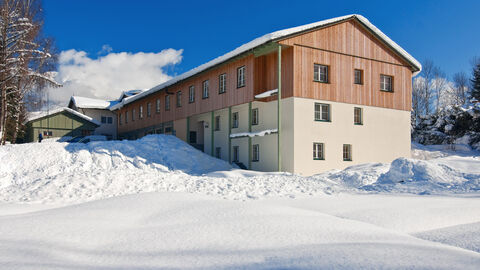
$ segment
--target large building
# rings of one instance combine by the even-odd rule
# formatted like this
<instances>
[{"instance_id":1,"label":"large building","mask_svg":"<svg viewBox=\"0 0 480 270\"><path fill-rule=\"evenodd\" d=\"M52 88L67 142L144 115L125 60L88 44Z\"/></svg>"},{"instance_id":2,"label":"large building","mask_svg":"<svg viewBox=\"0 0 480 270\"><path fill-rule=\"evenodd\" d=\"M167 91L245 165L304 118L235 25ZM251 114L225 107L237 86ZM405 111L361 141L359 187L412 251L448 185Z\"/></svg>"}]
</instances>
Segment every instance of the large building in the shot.
<instances>
[{"instance_id":1,"label":"large building","mask_svg":"<svg viewBox=\"0 0 480 270\"><path fill-rule=\"evenodd\" d=\"M398 157L409 157L410 151L411 77L421 71L421 64L361 15L349 15L271 33L249 42L226 54L153 88L128 98L110 108L117 113L119 138L134 139L153 133L173 134L209 154L249 169L265 171L274 171L278 170L309 175L332 169L341 169L354 164L370 162L389 162Z\"/></svg>"}]
</instances>

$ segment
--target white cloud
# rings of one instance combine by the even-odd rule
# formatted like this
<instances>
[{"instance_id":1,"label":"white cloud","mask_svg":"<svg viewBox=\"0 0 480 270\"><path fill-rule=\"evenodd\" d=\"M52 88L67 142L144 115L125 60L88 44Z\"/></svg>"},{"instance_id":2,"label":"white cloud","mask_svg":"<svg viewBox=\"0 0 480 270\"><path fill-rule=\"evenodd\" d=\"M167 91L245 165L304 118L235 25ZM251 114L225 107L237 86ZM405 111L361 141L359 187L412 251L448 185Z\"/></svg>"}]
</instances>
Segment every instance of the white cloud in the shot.
<instances>
[{"instance_id":1,"label":"white cloud","mask_svg":"<svg viewBox=\"0 0 480 270\"><path fill-rule=\"evenodd\" d=\"M86 52L72 49L66 51L62 51L59 57L59 65L56 80L64 85L62 87L49 90L50 101L53 103L58 103L66 105L71 95L75 95L95 98L110 99L114 99L118 97L122 91L134 89L147 89L164 82L172 78L164 71L165 67L179 63L182 59L182 54L183 50L167 49L157 53L129 53L125 52L115 53L111 52L94 60L88 56ZM105 53L111 48L107 45L102 48Z\"/></svg>"}]
</instances>

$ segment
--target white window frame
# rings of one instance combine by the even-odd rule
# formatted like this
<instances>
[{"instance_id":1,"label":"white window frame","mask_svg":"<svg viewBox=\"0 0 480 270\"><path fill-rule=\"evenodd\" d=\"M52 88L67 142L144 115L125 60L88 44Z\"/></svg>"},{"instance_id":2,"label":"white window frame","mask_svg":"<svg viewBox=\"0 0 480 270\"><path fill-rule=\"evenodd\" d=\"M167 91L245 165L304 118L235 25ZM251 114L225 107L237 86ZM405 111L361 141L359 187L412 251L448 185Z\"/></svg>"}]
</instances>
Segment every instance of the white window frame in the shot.
<instances>
[{"instance_id":1,"label":"white window frame","mask_svg":"<svg viewBox=\"0 0 480 270\"><path fill-rule=\"evenodd\" d=\"M325 160L325 147L324 143L313 142L313 159L316 160Z\"/></svg>"},{"instance_id":2,"label":"white window frame","mask_svg":"<svg viewBox=\"0 0 480 270\"><path fill-rule=\"evenodd\" d=\"M193 103L195 100L195 90L194 85L191 85L189 88L189 103Z\"/></svg>"},{"instance_id":3,"label":"white window frame","mask_svg":"<svg viewBox=\"0 0 480 270\"><path fill-rule=\"evenodd\" d=\"M206 80L202 82L202 87L203 91L202 94L202 99L205 99L209 97L209 80Z\"/></svg>"},{"instance_id":4,"label":"white window frame","mask_svg":"<svg viewBox=\"0 0 480 270\"><path fill-rule=\"evenodd\" d=\"M176 94L176 107L182 107L182 101L181 103L182 99L181 101L182 95L182 91L177 91Z\"/></svg>"},{"instance_id":5,"label":"white window frame","mask_svg":"<svg viewBox=\"0 0 480 270\"><path fill-rule=\"evenodd\" d=\"M259 123L259 112L258 108L254 108L253 110L252 108L252 117L251 121L252 121L251 125L258 125Z\"/></svg>"},{"instance_id":6,"label":"white window frame","mask_svg":"<svg viewBox=\"0 0 480 270\"><path fill-rule=\"evenodd\" d=\"M159 98L157 98L156 101L156 113L160 113L161 102Z\"/></svg>"},{"instance_id":7,"label":"white window frame","mask_svg":"<svg viewBox=\"0 0 480 270\"><path fill-rule=\"evenodd\" d=\"M142 119L143 119L143 115L144 117L143 112L143 105L140 105L139 108L139 118Z\"/></svg>"},{"instance_id":8,"label":"white window frame","mask_svg":"<svg viewBox=\"0 0 480 270\"><path fill-rule=\"evenodd\" d=\"M352 145L350 144L343 144L343 161L352 161Z\"/></svg>"},{"instance_id":9,"label":"white window frame","mask_svg":"<svg viewBox=\"0 0 480 270\"><path fill-rule=\"evenodd\" d=\"M245 74L245 66L240 66L242 67L237 68L237 88L240 88L245 86L246 85Z\"/></svg>"},{"instance_id":10,"label":"white window frame","mask_svg":"<svg viewBox=\"0 0 480 270\"><path fill-rule=\"evenodd\" d=\"M363 125L363 109L359 107L354 107L354 124L357 125Z\"/></svg>"},{"instance_id":11,"label":"white window frame","mask_svg":"<svg viewBox=\"0 0 480 270\"><path fill-rule=\"evenodd\" d=\"M380 90L383 91L389 92L393 92L393 80L394 80L393 76L381 74L380 77Z\"/></svg>"},{"instance_id":12,"label":"white window frame","mask_svg":"<svg viewBox=\"0 0 480 270\"><path fill-rule=\"evenodd\" d=\"M331 109L330 104L322 103L315 103L314 106L314 120L317 121L330 122L331 120Z\"/></svg>"},{"instance_id":13,"label":"white window frame","mask_svg":"<svg viewBox=\"0 0 480 270\"><path fill-rule=\"evenodd\" d=\"M324 83L329 83L329 66L327 65L318 64L314 64L314 81Z\"/></svg>"},{"instance_id":14,"label":"white window frame","mask_svg":"<svg viewBox=\"0 0 480 270\"><path fill-rule=\"evenodd\" d=\"M252 162L257 162L261 159L259 159L260 155L259 154L259 144L255 144L253 145L252 146Z\"/></svg>"},{"instance_id":15,"label":"white window frame","mask_svg":"<svg viewBox=\"0 0 480 270\"><path fill-rule=\"evenodd\" d=\"M219 94L222 94L226 92L226 73L224 73L219 75Z\"/></svg>"}]
</instances>

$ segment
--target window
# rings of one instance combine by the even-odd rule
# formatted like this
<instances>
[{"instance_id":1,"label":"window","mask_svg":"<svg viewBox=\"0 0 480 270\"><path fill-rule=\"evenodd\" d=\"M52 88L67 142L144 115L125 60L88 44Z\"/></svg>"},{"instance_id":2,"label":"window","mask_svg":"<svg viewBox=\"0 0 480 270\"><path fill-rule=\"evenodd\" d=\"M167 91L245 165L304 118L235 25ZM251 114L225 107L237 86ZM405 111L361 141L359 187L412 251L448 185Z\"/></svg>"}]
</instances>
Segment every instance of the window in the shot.
<instances>
[{"instance_id":1,"label":"window","mask_svg":"<svg viewBox=\"0 0 480 270\"><path fill-rule=\"evenodd\" d=\"M325 159L324 150L324 144L322 143L313 143L313 159L316 160L323 160Z\"/></svg>"},{"instance_id":2,"label":"window","mask_svg":"<svg viewBox=\"0 0 480 270\"><path fill-rule=\"evenodd\" d=\"M195 100L195 90L194 85L193 85L189 87L189 103L193 103Z\"/></svg>"},{"instance_id":3,"label":"window","mask_svg":"<svg viewBox=\"0 0 480 270\"><path fill-rule=\"evenodd\" d=\"M233 162L239 162L239 146L233 146Z\"/></svg>"},{"instance_id":4,"label":"window","mask_svg":"<svg viewBox=\"0 0 480 270\"><path fill-rule=\"evenodd\" d=\"M328 83L328 66L324 65L316 64L314 64L314 81L325 83Z\"/></svg>"},{"instance_id":5,"label":"window","mask_svg":"<svg viewBox=\"0 0 480 270\"><path fill-rule=\"evenodd\" d=\"M357 84L361 84L359 85L363 84L363 71L358 69L355 69L354 72L354 83Z\"/></svg>"},{"instance_id":6,"label":"window","mask_svg":"<svg viewBox=\"0 0 480 270\"><path fill-rule=\"evenodd\" d=\"M234 112L232 115L232 128L238 128L239 123L239 119L238 112Z\"/></svg>"},{"instance_id":7,"label":"window","mask_svg":"<svg viewBox=\"0 0 480 270\"><path fill-rule=\"evenodd\" d=\"M140 105L139 110L139 118L142 119L143 119L143 105Z\"/></svg>"},{"instance_id":8,"label":"window","mask_svg":"<svg viewBox=\"0 0 480 270\"><path fill-rule=\"evenodd\" d=\"M119 113L118 120L119 125L122 125L122 115L120 114Z\"/></svg>"},{"instance_id":9,"label":"window","mask_svg":"<svg viewBox=\"0 0 480 270\"><path fill-rule=\"evenodd\" d=\"M180 91L179 90L176 94L176 105L177 107L181 107L182 105L181 100L182 92Z\"/></svg>"},{"instance_id":10,"label":"window","mask_svg":"<svg viewBox=\"0 0 480 270\"><path fill-rule=\"evenodd\" d=\"M43 136L50 136L51 137L53 133L51 132L53 131L43 131Z\"/></svg>"},{"instance_id":11,"label":"window","mask_svg":"<svg viewBox=\"0 0 480 270\"><path fill-rule=\"evenodd\" d=\"M352 161L352 146L349 144L344 144L343 147L343 160L346 161Z\"/></svg>"},{"instance_id":12,"label":"window","mask_svg":"<svg viewBox=\"0 0 480 270\"><path fill-rule=\"evenodd\" d=\"M354 124L357 125L363 125L363 117L362 108L356 107L354 109Z\"/></svg>"},{"instance_id":13,"label":"window","mask_svg":"<svg viewBox=\"0 0 480 270\"><path fill-rule=\"evenodd\" d=\"M226 91L226 73L219 75L219 94L225 93Z\"/></svg>"},{"instance_id":14,"label":"window","mask_svg":"<svg viewBox=\"0 0 480 270\"><path fill-rule=\"evenodd\" d=\"M216 147L215 150L215 157L219 159L221 159L221 147Z\"/></svg>"},{"instance_id":15,"label":"window","mask_svg":"<svg viewBox=\"0 0 480 270\"><path fill-rule=\"evenodd\" d=\"M252 150L252 161L256 161L255 162L259 161L259 144L254 144Z\"/></svg>"},{"instance_id":16,"label":"window","mask_svg":"<svg viewBox=\"0 0 480 270\"><path fill-rule=\"evenodd\" d=\"M250 124L254 125L258 125L259 121L259 115L258 108L254 108L256 109L252 109L252 123Z\"/></svg>"},{"instance_id":17,"label":"window","mask_svg":"<svg viewBox=\"0 0 480 270\"><path fill-rule=\"evenodd\" d=\"M107 117L103 116L101 116L101 123L103 124L107 123Z\"/></svg>"},{"instance_id":18,"label":"window","mask_svg":"<svg viewBox=\"0 0 480 270\"><path fill-rule=\"evenodd\" d=\"M169 111L170 109L170 97L171 96L167 95L165 97L165 111Z\"/></svg>"},{"instance_id":19,"label":"window","mask_svg":"<svg viewBox=\"0 0 480 270\"><path fill-rule=\"evenodd\" d=\"M135 121L135 117L136 111L135 109L132 109L132 121Z\"/></svg>"},{"instance_id":20,"label":"window","mask_svg":"<svg viewBox=\"0 0 480 270\"><path fill-rule=\"evenodd\" d=\"M160 105L160 99L156 99L156 113L160 113L160 107L161 103Z\"/></svg>"},{"instance_id":21,"label":"window","mask_svg":"<svg viewBox=\"0 0 480 270\"><path fill-rule=\"evenodd\" d=\"M113 117L107 117L107 122L108 124L112 124L113 122Z\"/></svg>"},{"instance_id":22,"label":"window","mask_svg":"<svg viewBox=\"0 0 480 270\"><path fill-rule=\"evenodd\" d=\"M392 76L384 75L380 75L380 90L384 91L393 92L393 78Z\"/></svg>"},{"instance_id":23,"label":"window","mask_svg":"<svg viewBox=\"0 0 480 270\"><path fill-rule=\"evenodd\" d=\"M128 123L128 111L125 111L125 123Z\"/></svg>"},{"instance_id":24,"label":"window","mask_svg":"<svg viewBox=\"0 0 480 270\"><path fill-rule=\"evenodd\" d=\"M215 129L213 130L218 131L220 130L220 116L216 116L215 119Z\"/></svg>"},{"instance_id":25,"label":"window","mask_svg":"<svg viewBox=\"0 0 480 270\"><path fill-rule=\"evenodd\" d=\"M237 88L244 87L245 85L245 66L244 66L237 68Z\"/></svg>"},{"instance_id":26,"label":"window","mask_svg":"<svg viewBox=\"0 0 480 270\"><path fill-rule=\"evenodd\" d=\"M203 81L203 93L202 98L205 99L209 97L209 80L205 80L207 81Z\"/></svg>"},{"instance_id":27,"label":"window","mask_svg":"<svg viewBox=\"0 0 480 270\"><path fill-rule=\"evenodd\" d=\"M151 115L151 104L149 101L147 104L147 117L150 117Z\"/></svg>"},{"instance_id":28,"label":"window","mask_svg":"<svg viewBox=\"0 0 480 270\"><path fill-rule=\"evenodd\" d=\"M315 121L327 121L327 122L331 121L330 114L330 106L329 104L315 103L315 114L314 112Z\"/></svg>"}]
</instances>

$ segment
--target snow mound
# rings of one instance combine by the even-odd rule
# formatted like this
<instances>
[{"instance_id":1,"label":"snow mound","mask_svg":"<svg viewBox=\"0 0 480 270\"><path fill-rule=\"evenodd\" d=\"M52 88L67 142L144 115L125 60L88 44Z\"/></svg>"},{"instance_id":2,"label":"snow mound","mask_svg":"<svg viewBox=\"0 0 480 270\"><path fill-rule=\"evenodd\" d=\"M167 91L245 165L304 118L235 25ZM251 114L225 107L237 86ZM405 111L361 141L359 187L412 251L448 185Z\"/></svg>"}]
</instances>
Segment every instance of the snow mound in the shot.
<instances>
[{"instance_id":1,"label":"snow mound","mask_svg":"<svg viewBox=\"0 0 480 270\"><path fill-rule=\"evenodd\" d=\"M439 164L422 160L418 160L405 158L398 158L392 162L390 168L386 173L381 175L375 183L369 186L363 187L367 190L388 191L393 191L426 194L439 192L447 190L454 193L480 191L480 174L467 173L461 172L451 167L444 164Z\"/></svg>"}]
</instances>

